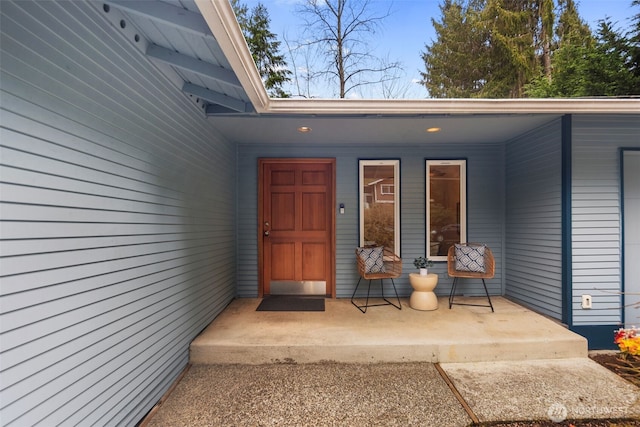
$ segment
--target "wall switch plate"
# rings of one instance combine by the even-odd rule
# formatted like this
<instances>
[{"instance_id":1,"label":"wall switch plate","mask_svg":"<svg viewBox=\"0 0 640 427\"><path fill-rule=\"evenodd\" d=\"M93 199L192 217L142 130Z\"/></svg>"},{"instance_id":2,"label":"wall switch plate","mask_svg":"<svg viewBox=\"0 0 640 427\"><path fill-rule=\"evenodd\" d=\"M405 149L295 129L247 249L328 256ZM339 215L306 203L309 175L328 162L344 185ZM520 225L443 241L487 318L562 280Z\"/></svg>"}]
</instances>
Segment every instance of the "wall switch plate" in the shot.
<instances>
[{"instance_id":1,"label":"wall switch plate","mask_svg":"<svg viewBox=\"0 0 640 427\"><path fill-rule=\"evenodd\" d=\"M592 307L592 299L591 295L582 295L582 299L581 304L583 309L591 309Z\"/></svg>"}]
</instances>

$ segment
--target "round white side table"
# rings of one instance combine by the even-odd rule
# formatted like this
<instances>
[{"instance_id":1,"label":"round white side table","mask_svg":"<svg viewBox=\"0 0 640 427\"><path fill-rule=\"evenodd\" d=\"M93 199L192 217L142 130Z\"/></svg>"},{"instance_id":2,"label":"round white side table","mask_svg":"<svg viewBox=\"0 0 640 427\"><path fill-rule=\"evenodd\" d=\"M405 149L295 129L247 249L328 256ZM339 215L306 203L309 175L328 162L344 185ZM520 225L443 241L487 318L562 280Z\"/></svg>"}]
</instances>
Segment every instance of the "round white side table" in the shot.
<instances>
[{"instance_id":1,"label":"round white side table","mask_svg":"<svg viewBox=\"0 0 640 427\"><path fill-rule=\"evenodd\" d=\"M417 310L436 310L438 307L438 302L437 297L433 291L437 287L438 278L438 274L428 274L424 277L417 273L410 273L409 278L412 286L414 290L411 295L410 300L410 307Z\"/></svg>"}]
</instances>

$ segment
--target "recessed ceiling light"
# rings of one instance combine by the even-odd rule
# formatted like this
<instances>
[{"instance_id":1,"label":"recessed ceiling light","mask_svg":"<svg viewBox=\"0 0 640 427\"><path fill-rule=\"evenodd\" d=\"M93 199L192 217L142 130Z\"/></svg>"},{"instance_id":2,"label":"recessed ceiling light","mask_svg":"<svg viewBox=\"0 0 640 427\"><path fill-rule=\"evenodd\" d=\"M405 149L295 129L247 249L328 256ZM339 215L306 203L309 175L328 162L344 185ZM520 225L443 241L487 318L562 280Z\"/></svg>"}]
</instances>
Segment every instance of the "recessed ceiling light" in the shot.
<instances>
[{"instance_id":1,"label":"recessed ceiling light","mask_svg":"<svg viewBox=\"0 0 640 427\"><path fill-rule=\"evenodd\" d=\"M302 126L297 128L298 132L303 133L307 133L311 132L312 129L310 127L304 126Z\"/></svg>"},{"instance_id":2,"label":"recessed ceiling light","mask_svg":"<svg viewBox=\"0 0 640 427\"><path fill-rule=\"evenodd\" d=\"M442 129L439 127L431 127L426 129L426 132L431 133L435 133L440 131Z\"/></svg>"}]
</instances>

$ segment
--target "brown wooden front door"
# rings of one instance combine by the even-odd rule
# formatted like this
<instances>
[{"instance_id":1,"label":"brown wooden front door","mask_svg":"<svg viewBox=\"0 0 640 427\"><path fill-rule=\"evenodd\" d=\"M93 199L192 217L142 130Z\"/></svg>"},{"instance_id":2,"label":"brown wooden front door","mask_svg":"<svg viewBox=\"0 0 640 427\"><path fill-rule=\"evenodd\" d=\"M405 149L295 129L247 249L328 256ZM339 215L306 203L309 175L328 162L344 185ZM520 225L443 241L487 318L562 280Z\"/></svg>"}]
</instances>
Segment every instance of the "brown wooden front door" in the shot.
<instances>
[{"instance_id":1,"label":"brown wooden front door","mask_svg":"<svg viewBox=\"0 0 640 427\"><path fill-rule=\"evenodd\" d=\"M259 259L260 295L283 294L318 295L335 296L335 159L259 159Z\"/></svg>"}]
</instances>

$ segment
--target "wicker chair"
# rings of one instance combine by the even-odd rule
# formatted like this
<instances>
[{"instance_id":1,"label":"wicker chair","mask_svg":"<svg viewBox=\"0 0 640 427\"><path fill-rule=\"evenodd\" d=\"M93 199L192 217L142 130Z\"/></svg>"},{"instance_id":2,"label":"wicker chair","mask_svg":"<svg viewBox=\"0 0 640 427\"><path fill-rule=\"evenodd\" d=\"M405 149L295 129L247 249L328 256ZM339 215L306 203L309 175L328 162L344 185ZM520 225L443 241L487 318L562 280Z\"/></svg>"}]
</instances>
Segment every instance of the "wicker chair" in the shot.
<instances>
[{"instance_id":1,"label":"wicker chair","mask_svg":"<svg viewBox=\"0 0 640 427\"><path fill-rule=\"evenodd\" d=\"M485 272L477 272L456 270L456 260L455 245L453 245L449 248L447 258L448 276L454 278L451 291L449 298L449 309L453 304L460 305L465 305L486 307L490 307L492 312L495 312L486 286L485 279L490 279L494 277L495 273L495 259L490 249L485 246L484 253L484 262ZM459 278L474 279L481 279L484 287L485 293L488 299L489 305L462 303L454 303L456 286ZM472 243L463 243L463 245L479 245Z\"/></svg>"},{"instance_id":2,"label":"wicker chair","mask_svg":"<svg viewBox=\"0 0 640 427\"><path fill-rule=\"evenodd\" d=\"M388 248L383 248L383 271L375 272L368 271L365 260L360 254L363 249L371 249L369 248L356 248L356 259L360 278L351 298L351 303L359 309L362 313L366 313L368 307L376 306L391 305L401 310L401 305L397 291L393 279L401 276L402 272L402 262L401 258ZM372 280L380 280L382 293L382 298L385 302L383 303L369 304L369 299ZM360 283L362 279L369 280L366 301L364 305L358 305L354 300L356 294ZM390 279L394 290L397 301L397 305L387 299L384 295L384 279Z\"/></svg>"}]
</instances>

